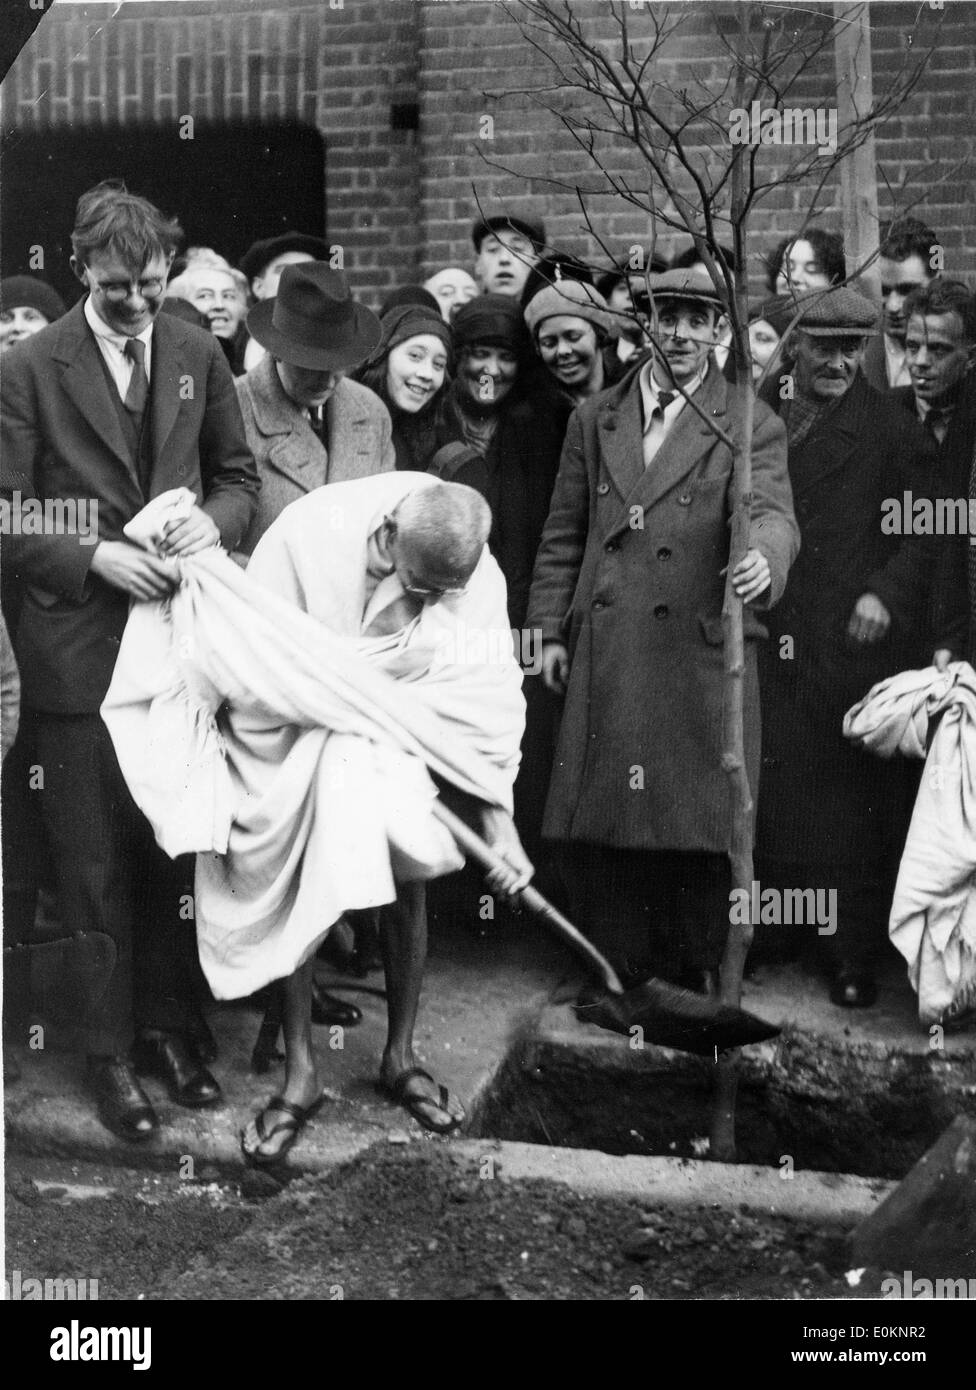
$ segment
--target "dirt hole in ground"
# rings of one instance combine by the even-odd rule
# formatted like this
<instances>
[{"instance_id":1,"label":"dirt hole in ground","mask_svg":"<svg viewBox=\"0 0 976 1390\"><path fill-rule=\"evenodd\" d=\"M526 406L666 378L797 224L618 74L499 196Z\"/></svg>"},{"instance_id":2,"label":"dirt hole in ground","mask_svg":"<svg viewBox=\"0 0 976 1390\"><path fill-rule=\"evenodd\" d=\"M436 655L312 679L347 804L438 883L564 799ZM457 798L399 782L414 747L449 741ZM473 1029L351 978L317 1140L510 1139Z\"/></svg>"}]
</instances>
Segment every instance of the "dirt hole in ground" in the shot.
<instances>
[{"instance_id":1,"label":"dirt hole in ground","mask_svg":"<svg viewBox=\"0 0 976 1390\"><path fill-rule=\"evenodd\" d=\"M947 1127L957 1110L955 1098L935 1084L926 1058L853 1059L817 1051L815 1038L776 1052L774 1059L742 1061L737 1103L738 1162L779 1168L788 1157L794 1169L901 1179ZM616 1050L531 1043L513 1048L480 1107L468 1135L561 1147L593 1149L616 1155L633 1154L707 1159L713 1072L712 1062L652 1048L635 1057L624 1045Z\"/></svg>"}]
</instances>

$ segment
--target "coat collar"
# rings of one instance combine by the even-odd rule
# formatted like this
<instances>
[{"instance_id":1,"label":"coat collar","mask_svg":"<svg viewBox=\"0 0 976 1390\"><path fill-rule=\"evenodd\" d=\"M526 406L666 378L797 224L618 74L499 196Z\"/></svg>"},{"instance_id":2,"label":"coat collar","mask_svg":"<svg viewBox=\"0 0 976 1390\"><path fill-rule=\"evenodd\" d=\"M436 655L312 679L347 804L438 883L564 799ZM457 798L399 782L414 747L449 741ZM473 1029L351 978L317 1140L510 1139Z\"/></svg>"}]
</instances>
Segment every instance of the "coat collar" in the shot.
<instances>
[{"instance_id":1,"label":"coat collar","mask_svg":"<svg viewBox=\"0 0 976 1390\"><path fill-rule=\"evenodd\" d=\"M275 360L267 353L245 378L246 385L250 395L256 426L266 436L291 434L303 420L307 425L306 415L285 392L277 372Z\"/></svg>"},{"instance_id":2,"label":"coat collar","mask_svg":"<svg viewBox=\"0 0 976 1390\"><path fill-rule=\"evenodd\" d=\"M690 403L686 404L661 445L649 468L645 469L643 462L643 425L638 366L601 398L597 421L602 456L609 476L625 505L613 530L625 529L630 523L630 508L635 505L649 508L702 464L705 455L717 441L714 431ZM712 361L701 387L695 394L695 403L726 433L729 427L727 381Z\"/></svg>"},{"instance_id":3,"label":"coat collar","mask_svg":"<svg viewBox=\"0 0 976 1390\"><path fill-rule=\"evenodd\" d=\"M135 478L134 468L110 390L99 348L85 318L83 300L58 321L58 331L51 357L62 366L64 389L79 411L129 474ZM184 349L187 336L186 325L171 316L160 313L156 319L153 334L151 413L151 437L154 462L162 455L179 413L182 379L187 371Z\"/></svg>"}]
</instances>

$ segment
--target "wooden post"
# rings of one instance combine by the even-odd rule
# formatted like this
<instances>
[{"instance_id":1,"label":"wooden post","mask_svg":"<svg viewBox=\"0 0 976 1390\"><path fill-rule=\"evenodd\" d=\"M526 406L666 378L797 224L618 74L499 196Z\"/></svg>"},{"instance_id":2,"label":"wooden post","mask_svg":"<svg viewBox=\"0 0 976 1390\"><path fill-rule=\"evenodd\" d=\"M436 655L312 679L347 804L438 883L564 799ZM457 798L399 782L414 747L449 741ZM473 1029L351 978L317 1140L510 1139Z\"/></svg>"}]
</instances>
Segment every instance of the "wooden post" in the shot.
<instances>
[{"instance_id":1,"label":"wooden post","mask_svg":"<svg viewBox=\"0 0 976 1390\"><path fill-rule=\"evenodd\" d=\"M846 131L858 120L869 114L873 104L872 59L869 8L867 4L835 3L835 61L838 114L838 144L842 143ZM845 252L849 273L862 265L878 250L879 232L875 141L873 127L857 148L841 161L842 224L844 228ZM881 288L878 264L876 260L859 275L864 292L877 303L881 303Z\"/></svg>"}]
</instances>

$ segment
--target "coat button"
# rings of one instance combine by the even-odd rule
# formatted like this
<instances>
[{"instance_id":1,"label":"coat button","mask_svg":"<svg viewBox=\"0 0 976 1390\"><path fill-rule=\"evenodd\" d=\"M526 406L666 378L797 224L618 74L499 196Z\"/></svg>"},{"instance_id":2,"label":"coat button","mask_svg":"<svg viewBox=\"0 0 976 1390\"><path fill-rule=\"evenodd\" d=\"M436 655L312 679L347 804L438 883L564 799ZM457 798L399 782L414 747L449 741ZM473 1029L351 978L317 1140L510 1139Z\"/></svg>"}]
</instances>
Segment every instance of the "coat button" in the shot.
<instances>
[{"instance_id":1,"label":"coat button","mask_svg":"<svg viewBox=\"0 0 976 1390\"><path fill-rule=\"evenodd\" d=\"M603 609L606 605L605 601L599 599L595 599L592 605L593 609L598 611Z\"/></svg>"},{"instance_id":2,"label":"coat button","mask_svg":"<svg viewBox=\"0 0 976 1390\"><path fill-rule=\"evenodd\" d=\"M603 482L598 484L596 490L597 494L602 496L607 494L610 490L609 483Z\"/></svg>"},{"instance_id":3,"label":"coat button","mask_svg":"<svg viewBox=\"0 0 976 1390\"><path fill-rule=\"evenodd\" d=\"M668 617L669 613L668 605L660 604L654 607L653 612L655 619L662 620Z\"/></svg>"},{"instance_id":4,"label":"coat button","mask_svg":"<svg viewBox=\"0 0 976 1390\"><path fill-rule=\"evenodd\" d=\"M657 558L662 561L666 561L671 558L672 552L670 548L666 547L660 547L657 552Z\"/></svg>"},{"instance_id":5,"label":"coat button","mask_svg":"<svg viewBox=\"0 0 976 1390\"><path fill-rule=\"evenodd\" d=\"M606 543L605 550L608 553L615 553L619 548L618 542L610 541Z\"/></svg>"},{"instance_id":6,"label":"coat button","mask_svg":"<svg viewBox=\"0 0 976 1390\"><path fill-rule=\"evenodd\" d=\"M686 506L691 504L692 498L690 493L683 493L679 495L677 500L680 505Z\"/></svg>"}]
</instances>

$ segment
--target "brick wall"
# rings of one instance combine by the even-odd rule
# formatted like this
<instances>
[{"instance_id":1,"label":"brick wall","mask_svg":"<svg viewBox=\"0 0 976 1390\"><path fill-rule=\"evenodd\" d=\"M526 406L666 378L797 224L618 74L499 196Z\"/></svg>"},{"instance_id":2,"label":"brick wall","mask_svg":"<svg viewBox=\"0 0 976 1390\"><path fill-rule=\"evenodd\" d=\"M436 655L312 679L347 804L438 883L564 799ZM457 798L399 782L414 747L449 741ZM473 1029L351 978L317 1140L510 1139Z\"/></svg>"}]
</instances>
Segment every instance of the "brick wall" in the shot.
<instances>
[{"instance_id":1,"label":"brick wall","mask_svg":"<svg viewBox=\"0 0 976 1390\"><path fill-rule=\"evenodd\" d=\"M341 9L328 0L192 0L177 5L160 0L149 4L67 6L50 11L2 83L3 130L145 121L167 122L191 113L195 120L292 119L318 127L326 142L328 232L331 243L343 246L347 267L357 288L373 296L415 276L419 252L418 153L415 130L391 128L391 106L417 102L417 8L410 0L345 0Z\"/></svg>"},{"instance_id":2,"label":"brick wall","mask_svg":"<svg viewBox=\"0 0 976 1390\"><path fill-rule=\"evenodd\" d=\"M616 249L647 239L648 218L619 199L589 198L591 229L587 227L574 192L547 183L552 177L590 189L605 187L569 133L527 97L511 94L552 80L552 69L514 24L515 5L429 2L421 5L421 133L425 268L469 258L468 223L477 206L471 182L484 206L515 199L544 217L551 240L582 255L600 259L598 238ZM968 0L950 0L941 13L923 4L871 4L874 92L884 94L907 57L935 44L929 66L903 108L885 126L877 138L877 163L893 189L909 181L914 191L930 193L917 215L926 217L945 242L949 269L971 274L976 270L974 147L976 140L976 6ZM676 88L719 90L731 67L716 37L716 19L734 13L734 5L686 4L627 9L630 36L638 48L666 7L681 23L652 68L653 78ZM763 252L800 223L815 201L820 224L841 231L836 181L819 192L810 182L773 189L754 213L748 256L756 288ZM825 105L836 100L832 44L797 84L789 104ZM609 50L618 32L608 6L596 0L577 0L573 7L585 35ZM644 187L647 174L627 149L617 146L607 166ZM686 238L660 230L659 247L667 255ZM484 115L494 116L493 139L482 140L479 122ZM890 215L893 201L883 186L878 190L881 216ZM579 94L567 105L578 115L584 108ZM763 151L773 168L776 150Z\"/></svg>"},{"instance_id":3,"label":"brick wall","mask_svg":"<svg viewBox=\"0 0 976 1390\"><path fill-rule=\"evenodd\" d=\"M552 241L590 256L598 255L596 239L586 229L572 185L593 188L596 176L565 130L517 89L537 86L549 76L546 63L510 20L512 6L487 0L341 0L252 0L193 0L175 5L158 0L148 4L60 6L47 15L2 84L3 129L174 119L185 113L212 120L293 118L317 126L326 141L329 240L343 245L354 284L374 300L390 287L448 263L470 263L469 227L479 199L486 208L517 200L545 217ZM931 193L923 211L946 243L951 270L976 269L973 166L949 173L952 164L971 155L976 124L976 2L951 0L940 14L921 4L872 4L875 89L882 92L905 55L910 34L916 52L937 35L937 47L916 91L878 137L878 162L894 187L908 178ZM729 71L713 27L716 14L732 8L689 3L670 7L682 25L653 69L655 78L680 86L699 80L712 86ZM800 221L814 194L809 186L777 189L755 214L750 260ZM592 199L592 231L615 248L646 238L646 218L618 200ZM821 105L834 100L833 57L828 50L806 76L797 96ZM614 26L605 0L577 0L573 7L587 34L609 43ZM627 151L613 149L612 169L640 181L645 173ZM839 227L835 187L828 185L819 200L824 225ZM636 41L647 33L652 16L637 9L627 14ZM410 128L410 104L419 103L419 132ZM676 237L663 233L661 247L669 251Z\"/></svg>"}]
</instances>

